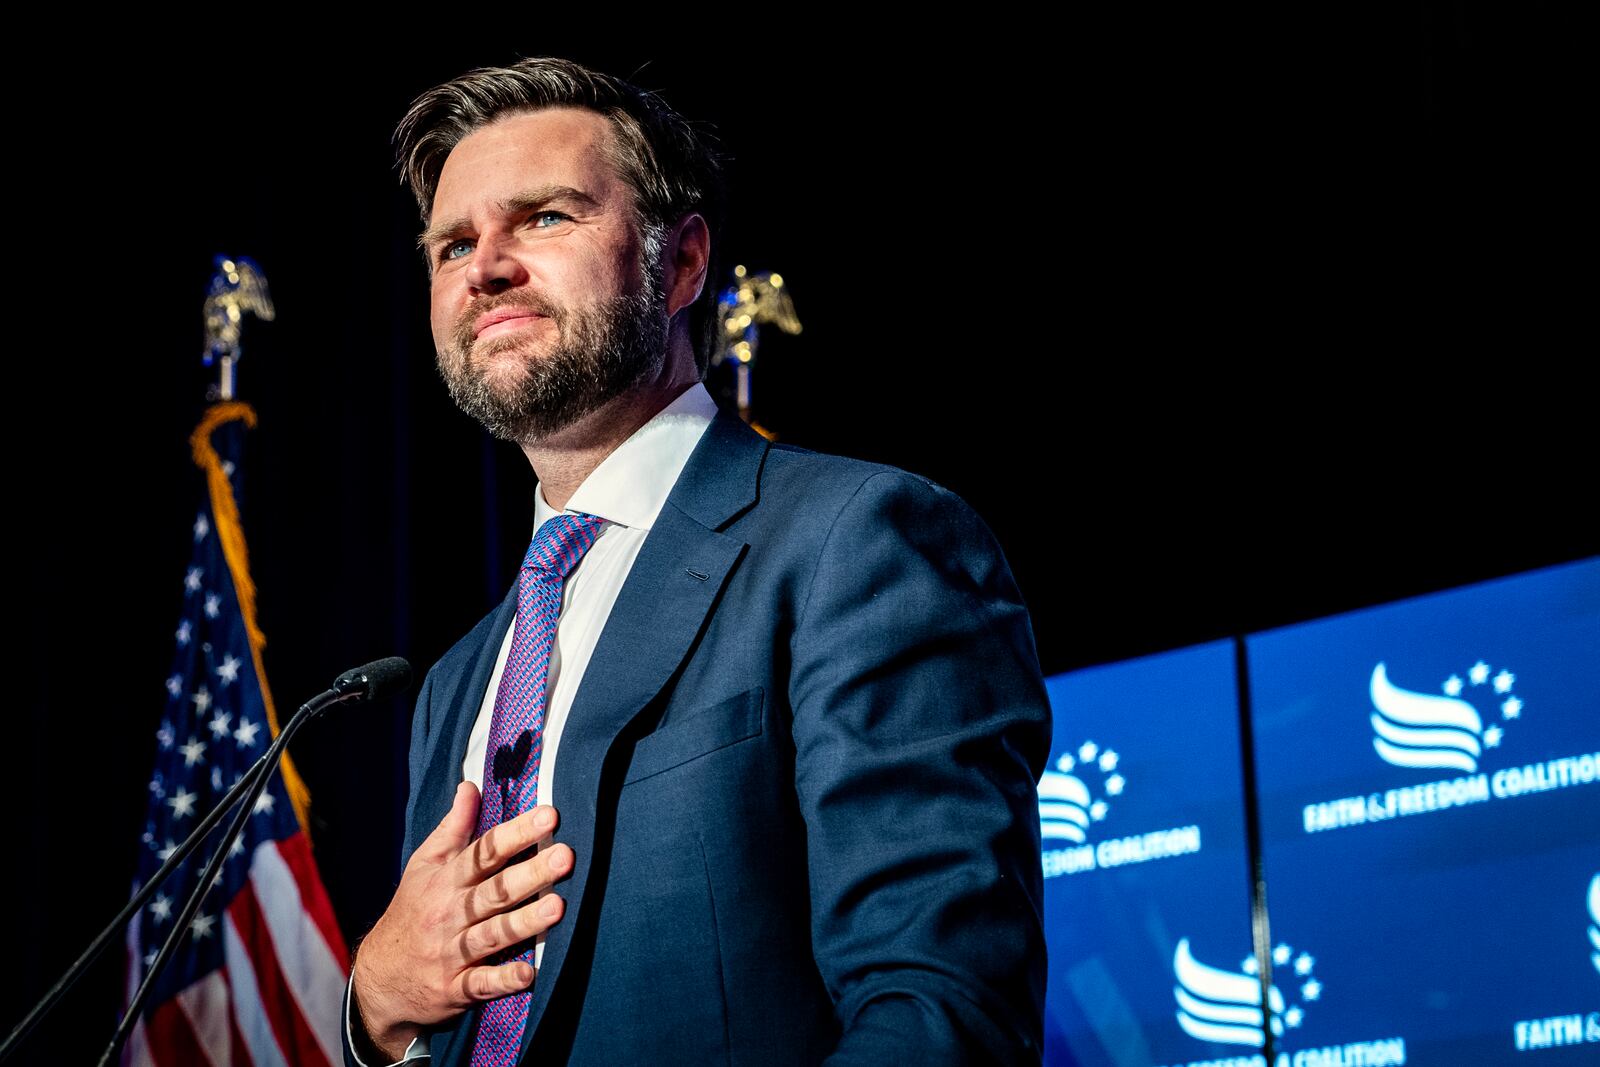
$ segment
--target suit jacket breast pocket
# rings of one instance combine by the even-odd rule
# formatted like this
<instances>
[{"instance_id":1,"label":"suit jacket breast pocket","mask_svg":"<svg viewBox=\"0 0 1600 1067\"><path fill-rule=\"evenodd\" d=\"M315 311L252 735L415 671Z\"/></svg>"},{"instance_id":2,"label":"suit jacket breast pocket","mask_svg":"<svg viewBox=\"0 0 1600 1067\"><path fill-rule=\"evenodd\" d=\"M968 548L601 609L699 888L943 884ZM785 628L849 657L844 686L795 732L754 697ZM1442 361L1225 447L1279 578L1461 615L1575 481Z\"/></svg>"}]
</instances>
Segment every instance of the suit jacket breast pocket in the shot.
<instances>
[{"instance_id":1,"label":"suit jacket breast pocket","mask_svg":"<svg viewBox=\"0 0 1600 1067\"><path fill-rule=\"evenodd\" d=\"M635 747L624 784L631 783L660 773L719 750L760 735L763 728L764 689L758 686L720 702L674 717L656 731L640 739Z\"/></svg>"}]
</instances>

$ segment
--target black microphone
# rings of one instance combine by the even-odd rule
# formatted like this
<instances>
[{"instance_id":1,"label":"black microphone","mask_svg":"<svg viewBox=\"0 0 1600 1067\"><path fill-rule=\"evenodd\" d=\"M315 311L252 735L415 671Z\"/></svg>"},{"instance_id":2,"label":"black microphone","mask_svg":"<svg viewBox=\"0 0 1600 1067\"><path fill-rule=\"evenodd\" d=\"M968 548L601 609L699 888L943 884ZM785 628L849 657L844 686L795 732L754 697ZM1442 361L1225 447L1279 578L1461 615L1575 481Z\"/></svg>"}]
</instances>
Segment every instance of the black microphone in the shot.
<instances>
[{"instance_id":1,"label":"black microphone","mask_svg":"<svg viewBox=\"0 0 1600 1067\"><path fill-rule=\"evenodd\" d=\"M384 700L403 692L410 686L412 674L409 662L401 657L394 656L381 659L341 674L331 688L342 696L359 691L359 699L366 701Z\"/></svg>"},{"instance_id":2,"label":"black microphone","mask_svg":"<svg viewBox=\"0 0 1600 1067\"><path fill-rule=\"evenodd\" d=\"M170 957L180 935L220 869L220 863L241 833L256 799L265 788L290 738L303 724L336 704L367 702L397 695L410 685L411 665L401 657L388 657L341 674L332 687L301 706L262 757L258 759L91 944L0 1045L0 1063L9 1058L35 1026L83 974L125 924L146 904L166 878L201 844L224 815L245 799L226 837L201 876L200 882L148 972L101 1063L115 1057L153 988L155 978Z\"/></svg>"}]
</instances>

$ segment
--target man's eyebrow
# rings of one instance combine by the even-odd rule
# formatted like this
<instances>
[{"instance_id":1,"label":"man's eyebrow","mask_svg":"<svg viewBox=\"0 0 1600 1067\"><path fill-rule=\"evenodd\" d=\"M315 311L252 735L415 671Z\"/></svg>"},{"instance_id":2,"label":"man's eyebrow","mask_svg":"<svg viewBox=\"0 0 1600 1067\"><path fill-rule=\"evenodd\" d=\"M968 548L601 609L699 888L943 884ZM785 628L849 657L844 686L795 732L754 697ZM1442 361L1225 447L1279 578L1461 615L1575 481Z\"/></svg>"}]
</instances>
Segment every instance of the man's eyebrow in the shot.
<instances>
[{"instance_id":1,"label":"man's eyebrow","mask_svg":"<svg viewBox=\"0 0 1600 1067\"><path fill-rule=\"evenodd\" d=\"M592 210L599 210L602 206L595 198L580 190L569 186L550 185L538 188L496 202L494 206L499 213L509 215L518 214L553 203L563 201L574 203ZM429 225L418 238L418 248L425 249L447 238L471 229L472 221L464 216Z\"/></svg>"}]
</instances>

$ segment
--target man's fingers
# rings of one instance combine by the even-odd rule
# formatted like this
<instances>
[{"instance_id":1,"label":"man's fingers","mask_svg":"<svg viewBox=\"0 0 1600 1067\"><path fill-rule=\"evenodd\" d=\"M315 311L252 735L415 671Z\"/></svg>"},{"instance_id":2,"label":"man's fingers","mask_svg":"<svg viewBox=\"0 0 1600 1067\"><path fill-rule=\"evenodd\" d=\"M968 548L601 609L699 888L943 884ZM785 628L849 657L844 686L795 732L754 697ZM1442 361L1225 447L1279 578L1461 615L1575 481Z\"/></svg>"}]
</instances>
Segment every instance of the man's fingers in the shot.
<instances>
[{"instance_id":1,"label":"man's fingers","mask_svg":"<svg viewBox=\"0 0 1600 1067\"><path fill-rule=\"evenodd\" d=\"M502 868L514 857L554 830L556 823L556 809L542 804L492 828L476 840L463 854L462 862L465 866L462 876L465 884L481 882Z\"/></svg>"},{"instance_id":2,"label":"man's fingers","mask_svg":"<svg viewBox=\"0 0 1600 1067\"><path fill-rule=\"evenodd\" d=\"M549 895L522 907L493 916L467 929L462 935L460 945L465 961L481 960L504 948L512 946L543 933L559 919L564 910L564 903L559 896Z\"/></svg>"},{"instance_id":3,"label":"man's fingers","mask_svg":"<svg viewBox=\"0 0 1600 1067\"><path fill-rule=\"evenodd\" d=\"M415 855L431 861L446 861L456 856L464 849L476 827L480 796L478 789L472 782L463 780L458 786L450 809L436 827L419 846Z\"/></svg>"},{"instance_id":4,"label":"man's fingers","mask_svg":"<svg viewBox=\"0 0 1600 1067\"><path fill-rule=\"evenodd\" d=\"M509 866L472 889L466 897L466 916L469 921L477 921L501 912L552 886L572 871L574 855L569 846L558 843L541 850L534 856Z\"/></svg>"},{"instance_id":5,"label":"man's fingers","mask_svg":"<svg viewBox=\"0 0 1600 1067\"><path fill-rule=\"evenodd\" d=\"M515 961L497 966L478 966L467 968L456 979L455 995L458 1003L466 1003L497 998L524 990L532 984L536 973L532 965L524 961Z\"/></svg>"}]
</instances>

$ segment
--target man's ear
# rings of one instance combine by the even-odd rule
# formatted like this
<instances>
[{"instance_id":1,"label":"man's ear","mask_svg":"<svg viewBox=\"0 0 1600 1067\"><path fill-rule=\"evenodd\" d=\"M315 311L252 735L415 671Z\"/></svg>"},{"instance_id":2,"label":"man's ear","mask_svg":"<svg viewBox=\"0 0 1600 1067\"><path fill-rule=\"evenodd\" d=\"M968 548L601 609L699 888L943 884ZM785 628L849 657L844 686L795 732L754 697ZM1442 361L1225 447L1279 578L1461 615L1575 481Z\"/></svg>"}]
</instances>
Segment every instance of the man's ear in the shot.
<instances>
[{"instance_id":1,"label":"man's ear","mask_svg":"<svg viewBox=\"0 0 1600 1067\"><path fill-rule=\"evenodd\" d=\"M709 228L699 213L690 213L684 217L670 233L664 253L665 259L664 283L669 318L685 307L692 306L708 282L710 247Z\"/></svg>"}]
</instances>

